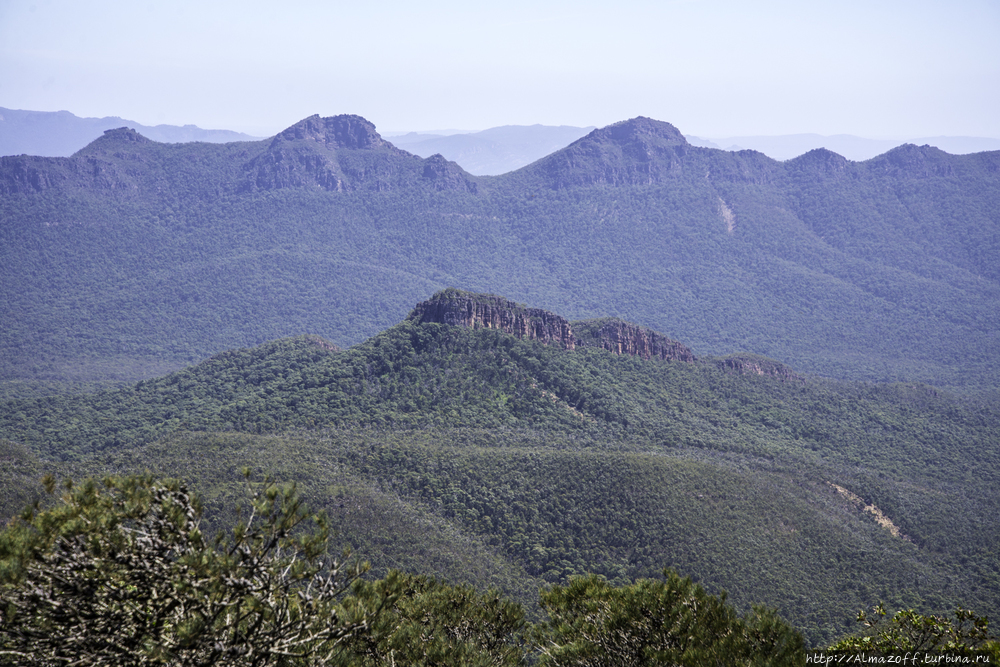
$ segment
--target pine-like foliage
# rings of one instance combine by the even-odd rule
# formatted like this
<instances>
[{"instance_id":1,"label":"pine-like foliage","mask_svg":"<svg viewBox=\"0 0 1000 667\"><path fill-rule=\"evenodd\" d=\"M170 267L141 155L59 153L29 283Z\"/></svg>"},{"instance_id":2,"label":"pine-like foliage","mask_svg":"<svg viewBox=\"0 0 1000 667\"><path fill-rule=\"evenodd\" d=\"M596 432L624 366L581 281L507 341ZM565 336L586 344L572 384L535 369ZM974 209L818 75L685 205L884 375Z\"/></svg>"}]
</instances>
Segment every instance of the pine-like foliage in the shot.
<instances>
[{"instance_id":1,"label":"pine-like foliage","mask_svg":"<svg viewBox=\"0 0 1000 667\"><path fill-rule=\"evenodd\" d=\"M308 517L293 486L283 488L264 482L253 495L251 515L226 539L207 541L199 527L199 506L183 485L142 476L87 482L75 488L69 484L60 504L45 511L28 511L0 535L0 561L3 565L0 603L0 663L23 665L224 665L245 666L326 664L340 652L346 639L364 628L364 621L341 622L337 610L340 600L363 568L327 558L327 531L321 517ZM318 523L311 533L302 530L310 518ZM48 491L54 491L55 481L47 479Z\"/></svg>"}]
</instances>

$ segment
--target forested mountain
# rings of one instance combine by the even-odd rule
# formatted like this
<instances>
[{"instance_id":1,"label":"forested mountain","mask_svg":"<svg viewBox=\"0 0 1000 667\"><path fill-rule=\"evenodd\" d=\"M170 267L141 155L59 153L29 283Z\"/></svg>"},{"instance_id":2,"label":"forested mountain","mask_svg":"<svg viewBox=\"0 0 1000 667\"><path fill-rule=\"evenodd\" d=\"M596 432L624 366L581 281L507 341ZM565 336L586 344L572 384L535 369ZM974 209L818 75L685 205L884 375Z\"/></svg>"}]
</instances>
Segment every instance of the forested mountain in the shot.
<instances>
[{"instance_id":1,"label":"forested mountain","mask_svg":"<svg viewBox=\"0 0 1000 667\"><path fill-rule=\"evenodd\" d=\"M995 491L1000 474L1000 410L923 386L851 384L807 378L771 359L744 355L698 359L687 347L656 332L618 320L577 321L494 297L448 289L417 305L404 321L345 351L318 337L301 337L219 354L188 369L109 392L12 400L0 404L0 482L7 517L29 499L41 473L84 475L148 470L185 479L204 497L214 521L223 522L241 485L240 466L298 482L315 509L327 509L343 539L380 568L399 567L485 587L493 583L530 606L539 585L592 571L620 584L673 567L715 590L725 589L739 609L762 603L775 608L817 645L850 630L857 610L878 603L942 612L959 604L990 614L1000 607L1000 498Z\"/></svg>"},{"instance_id":2,"label":"forested mountain","mask_svg":"<svg viewBox=\"0 0 1000 667\"><path fill-rule=\"evenodd\" d=\"M158 144L130 130L113 130L70 158L7 157L0 159L0 362L8 395L22 394L51 381L130 381L177 368L223 350L311 332L346 348L399 321L415 302L446 286L499 293L577 318L616 316L665 332L703 356L741 351L773 357L805 373L864 380L914 380L973 391L996 390L1000 366L1000 152L955 156L927 147L904 146L859 164L821 149L782 164L752 151L734 153L691 146L673 126L641 117L598 130L530 166L498 177L475 177L439 156L422 159L395 148L359 116L305 119L268 141L221 144Z\"/></svg>"}]
</instances>

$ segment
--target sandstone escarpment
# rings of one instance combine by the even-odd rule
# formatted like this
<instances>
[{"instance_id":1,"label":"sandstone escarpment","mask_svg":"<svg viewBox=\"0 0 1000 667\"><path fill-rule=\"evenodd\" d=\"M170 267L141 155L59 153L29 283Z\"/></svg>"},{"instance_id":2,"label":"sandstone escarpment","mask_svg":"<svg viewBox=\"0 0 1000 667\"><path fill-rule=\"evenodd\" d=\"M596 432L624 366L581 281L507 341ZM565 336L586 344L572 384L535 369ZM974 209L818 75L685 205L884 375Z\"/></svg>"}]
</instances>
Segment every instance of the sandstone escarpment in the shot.
<instances>
[{"instance_id":1,"label":"sandstone escarpment","mask_svg":"<svg viewBox=\"0 0 1000 667\"><path fill-rule=\"evenodd\" d=\"M684 345L650 329L615 318L606 318L597 320L578 321L573 323L577 336L577 345L584 346L599 347L617 354L636 356L646 359L654 358L690 362L697 360L692 351Z\"/></svg>"},{"instance_id":2,"label":"sandstone escarpment","mask_svg":"<svg viewBox=\"0 0 1000 667\"><path fill-rule=\"evenodd\" d=\"M498 329L522 339L538 340L546 344L557 345L567 349L574 349L575 342L569 322L564 318L544 310L523 306L496 295L471 293L449 288L436 294L429 300L418 304L408 318L419 323L433 322L478 329L483 328Z\"/></svg>"},{"instance_id":3,"label":"sandstone escarpment","mask_svg":"<svg viewBox=\"0 0 1000 667\"><path fill-rule=\"evenodd\" d=\"M571 323L562 317L541 309L527 307L496 295L471 293L455 289L448 289L436 294L430 299L417 305L408 318L419 323L432 322L464 327L498 329L522 339L534 340L572 350L578 347L596 347L618 354L637 356L646 359L661 359L694 362L696 358L689 348L652 330L614 318L582 321Z\"/></svg>"}]
</instances>

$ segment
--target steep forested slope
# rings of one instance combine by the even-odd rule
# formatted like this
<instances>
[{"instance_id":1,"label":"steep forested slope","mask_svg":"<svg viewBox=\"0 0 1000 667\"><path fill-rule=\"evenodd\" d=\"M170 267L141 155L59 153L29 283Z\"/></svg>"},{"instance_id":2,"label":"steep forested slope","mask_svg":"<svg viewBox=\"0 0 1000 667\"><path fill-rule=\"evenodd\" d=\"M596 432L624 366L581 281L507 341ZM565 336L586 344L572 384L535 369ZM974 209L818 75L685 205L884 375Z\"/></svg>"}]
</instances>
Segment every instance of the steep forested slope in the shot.
<instances>
[{"instance_id":1,"label":"steep forested slope","mask_svg":"<svg viewBox=\"0 0 1000 667\"><path fill-rule=\"evenodd\" d=\"M782 164L752 151L733 153L690 146L671 125L641 118L603 128L529 167L498 177L473 177L437 155L423 160L392 147L363 118L308 118L265 143L157 145L128 130L113 131L71 158L0 158L2 371L8 380L102 380L146 378L225 349L303 333L319 334L343 347L359 342L401 319L413 303L446 286L503 293L577 318L617 316L665 331L703 355L743 351L769 355L810 373L869 380L916 380L977 390L996 388L1000 371L1000 240L1000 153L952 156L928 147L904 146L862 164L821 150Z\"/></svg>"}]
</instances>

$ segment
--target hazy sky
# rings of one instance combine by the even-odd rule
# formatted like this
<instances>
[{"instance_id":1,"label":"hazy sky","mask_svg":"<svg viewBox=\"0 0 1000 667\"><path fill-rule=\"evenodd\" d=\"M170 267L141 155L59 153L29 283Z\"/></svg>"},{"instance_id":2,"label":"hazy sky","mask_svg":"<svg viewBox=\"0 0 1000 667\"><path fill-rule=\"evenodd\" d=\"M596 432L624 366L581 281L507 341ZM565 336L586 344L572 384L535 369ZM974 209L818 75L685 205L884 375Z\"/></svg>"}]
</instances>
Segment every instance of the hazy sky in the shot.
<instances>
[{"instance_id":1,"label":"hazy sky","mask_svg":"<svg viewBox=\"0 0 1000 667\"><path fill-rule=\"evenodd\" d=\"M521 1L285 1L0 0L0 107L52 111L65 109L79 116L118 116L146 124L191 124L268 136L307 116L359 113L383 130L478 129L507 124L602 125L641 115L671 122L686 134L715 137L745 134L840 133L889 138L947 135L1000 136L1000 0L801 0Z\"/></svg>"}]
</instances>

